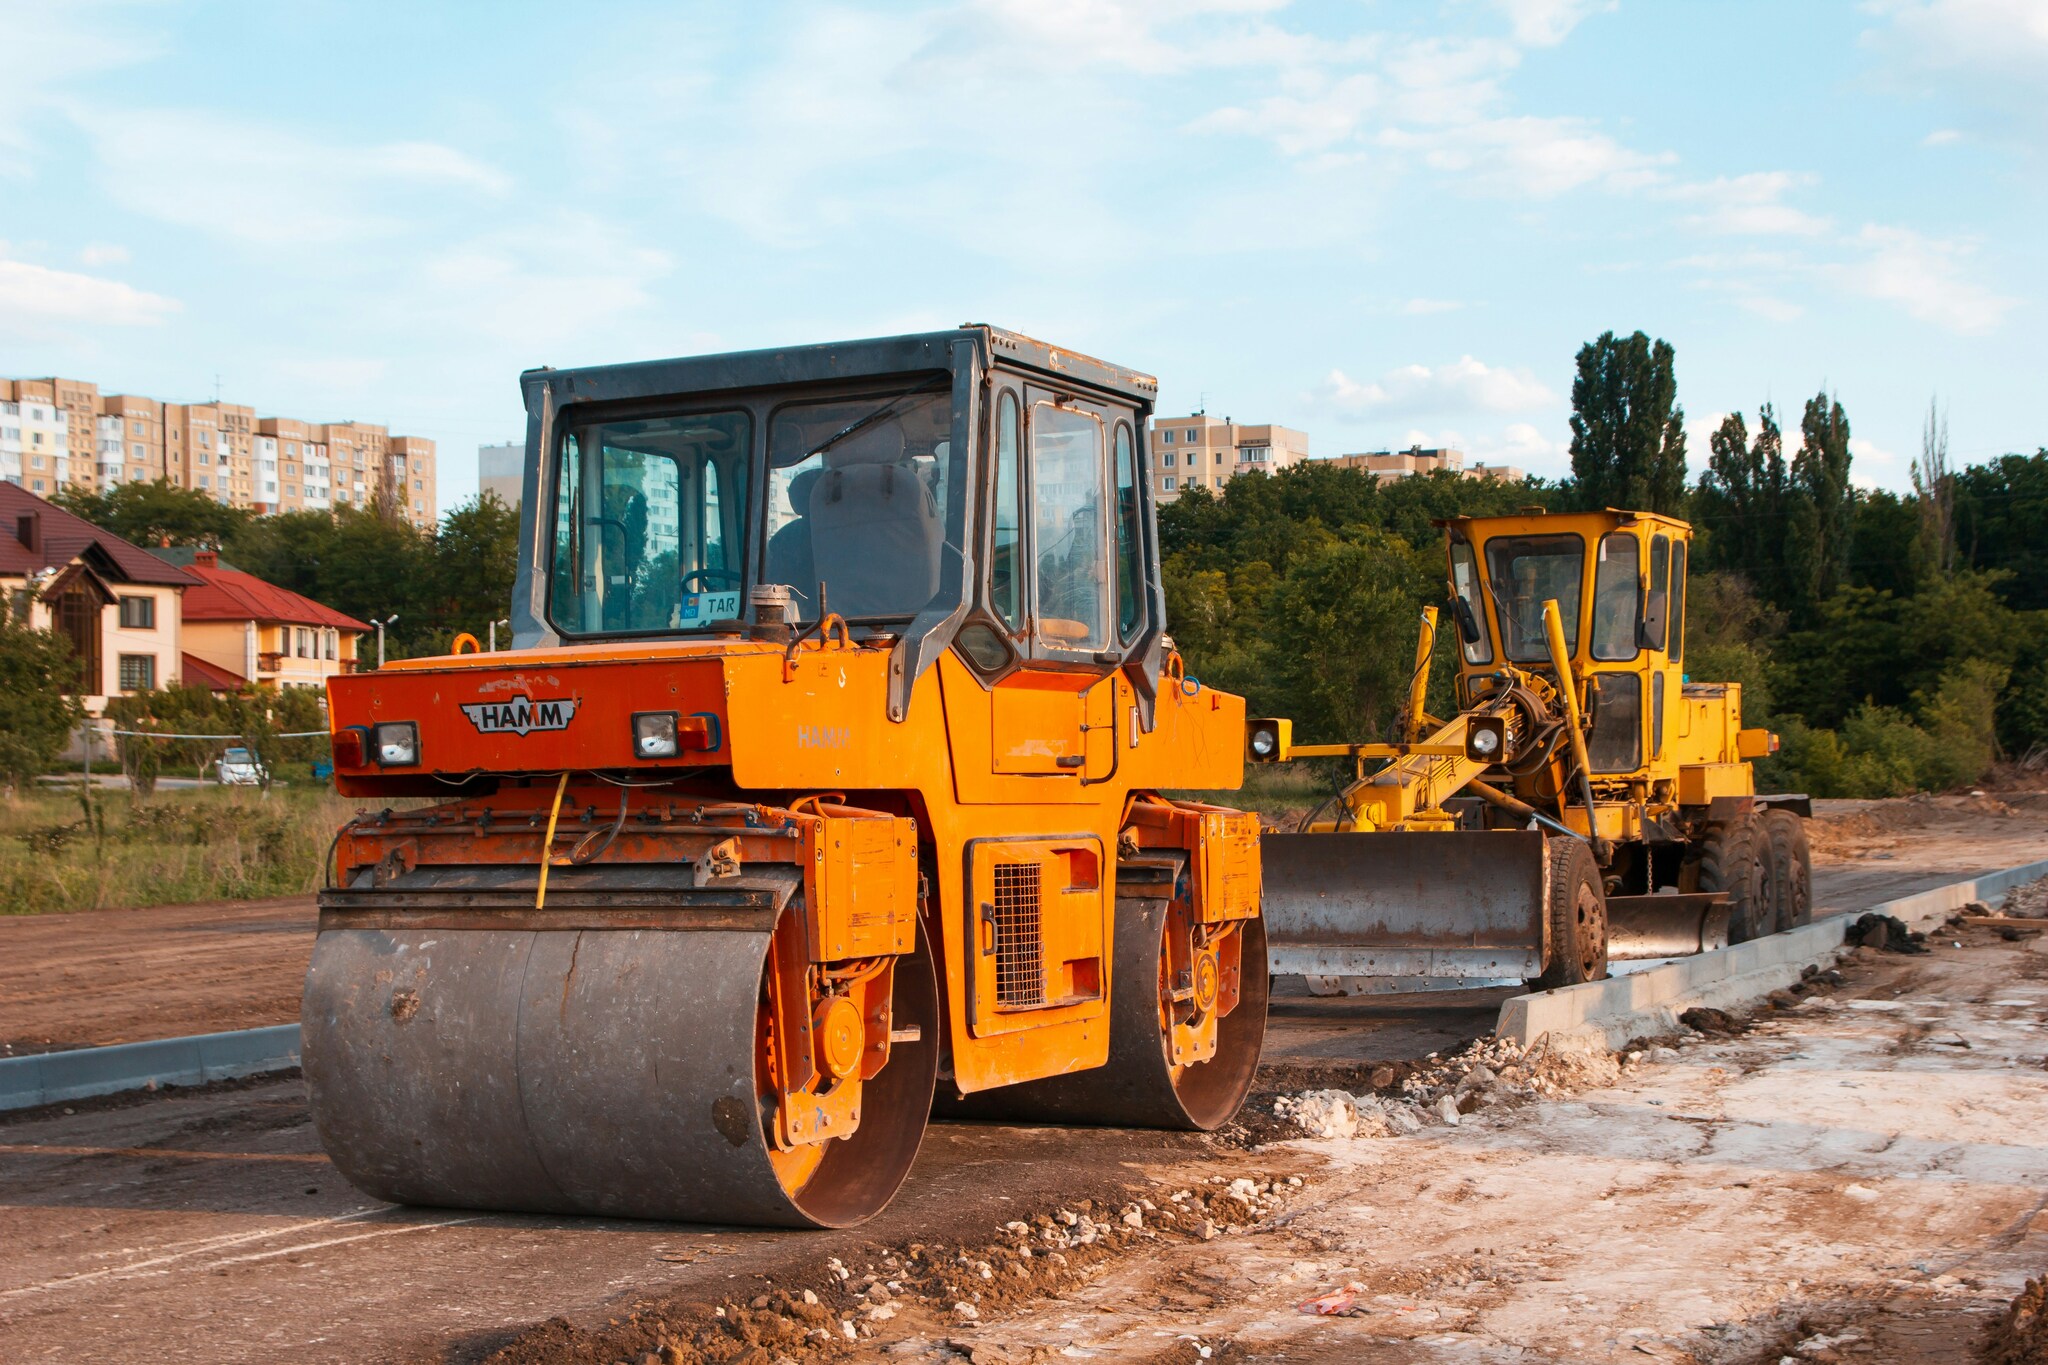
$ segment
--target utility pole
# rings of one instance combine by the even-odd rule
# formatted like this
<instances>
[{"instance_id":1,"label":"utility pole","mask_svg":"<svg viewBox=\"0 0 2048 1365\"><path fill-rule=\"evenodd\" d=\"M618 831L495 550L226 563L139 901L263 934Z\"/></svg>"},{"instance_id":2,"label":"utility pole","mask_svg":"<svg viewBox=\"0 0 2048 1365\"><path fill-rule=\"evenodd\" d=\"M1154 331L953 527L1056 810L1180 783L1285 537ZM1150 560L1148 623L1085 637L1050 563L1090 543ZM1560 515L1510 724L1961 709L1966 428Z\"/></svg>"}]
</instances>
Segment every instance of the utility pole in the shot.
<instances>
[{"instance_id":1,"label":"utility pole","mask_svg":"<svg viewBox=\"0 0 2048 1365\"><path fill-rule=\"evenodd\" d=\"M490 622L488 627L489 645L489 652L497 652L496 636L498 627L502 625L509 627L509 618L500 618Z\"/></svg>"},{"instance_id":2,"label":"utility pole","mask_svg":"<svg viewBox=\"0 0 2048 1365\"><path fill-rule=\"evenodd\" d=\"M385 665L385 633L387 625L394 624L399 618L399 613L394 613L386 619L373 621L378 633L378 667L380 672Z\"/></svg>"}]
</instances>

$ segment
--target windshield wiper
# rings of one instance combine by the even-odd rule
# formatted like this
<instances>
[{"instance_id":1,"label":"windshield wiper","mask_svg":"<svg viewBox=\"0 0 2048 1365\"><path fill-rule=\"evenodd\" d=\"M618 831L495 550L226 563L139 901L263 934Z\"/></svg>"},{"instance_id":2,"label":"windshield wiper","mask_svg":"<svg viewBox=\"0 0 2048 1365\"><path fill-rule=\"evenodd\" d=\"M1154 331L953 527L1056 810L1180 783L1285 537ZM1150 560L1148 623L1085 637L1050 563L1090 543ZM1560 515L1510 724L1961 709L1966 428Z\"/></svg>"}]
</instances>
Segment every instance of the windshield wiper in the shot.
<instances>
[{"instance_id":1,"label":"windshield wiper","mask_svg":"<svg viewBox=\"0 0 2048 1365\"><path fill-rule=\"evenodd\" d=\"M934 392L951 384L951 377L943 375L893 396L881 407L841 429L805 454L803 460L818 456L845 440L879 423L896 411L905 400L923 394Z\"/></svg>"}]
</instances>

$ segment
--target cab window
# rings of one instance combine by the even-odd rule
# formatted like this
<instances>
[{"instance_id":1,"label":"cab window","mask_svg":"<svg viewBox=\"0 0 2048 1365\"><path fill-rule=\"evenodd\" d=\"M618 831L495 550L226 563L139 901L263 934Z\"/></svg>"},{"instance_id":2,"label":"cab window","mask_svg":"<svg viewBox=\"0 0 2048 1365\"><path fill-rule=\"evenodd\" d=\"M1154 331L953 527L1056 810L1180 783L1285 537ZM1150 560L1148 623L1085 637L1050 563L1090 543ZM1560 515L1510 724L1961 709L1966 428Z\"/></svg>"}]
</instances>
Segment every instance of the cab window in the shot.
<instances>
[{"instance_id":1,"label":"cab window","mask_svg":"<svg viewBox=\"0 0 2048 1365\"><path fill-rule=\"evenodd\" d=\"M1593 622L1592 658L1604 661L1634 660L1637 653L1636 637L1641 593L1639 541L1627 532L1612 532L1601 539L1596 558Z\"/></svg>"},{"instance_id":2,"label":"cab window","mask_svg":"<svg viewBox=\"0 0 2048 1365\"><path fill-rule=\"evenodd\" d=\"M1670 540L1666 535L1656 535L1651 540L1649 586L1642 618L1640 642L1643 647L1661 651L1666 645L1668 607L1667 576L1669 564Z\"/></svg>"},{"instance_id":3,"label":"cab window","mask_svg":"<svg viewBox=\"0 0 2048 1365\"><path fill-rule=\"evenodd\" d=\"M1000 396L997 410L995 500L990 568L990 605L1005 624L1014 629L1022 619L1022 561L1021 481L1019 451L1020 413L1016 393L1006 390Z\"/></svg>"},{"instance_id":4,"label":"cab window","mask_svg":"<svg viewBox=\"0 0 2048 1365\"><path fill-rule=\"evenodd\" d=\"M1577 534L1495 537L1486 543L1487 564L1507 657L1516 662L1542 662L1549 657L1543 622L1543 603L1551 598L1557 600L1567 652L1576 652L1585 556L1584 542Z\"/></svg>"},{"instance_id":5,"label":"cab window","mask_svg":"<svg viewBox=\"0 0 2048 1365\"><path fill-rule=\"evenodd\" d=\"M549 610L555 628L569 634L638 633L699 629L740 615L749 424L745 413L731 412L588 424L568 429L559 448L555 484L555 522Z\"/></svg>"},{"instance_id":6,"label":"cab window","mask_svg":"<svg viewBox=\"0 0 2048 1365\"><path fill-rule=\"evenodd\" d=\"M1484 664L1492 661L1492 643L1486 628L1487 616L1482 596L1476 558L1470 543L1462 539L1453 539L1450 545L1450 573L1454 615L1464 659L1468 664Z\"/></svg>"},{"instance_id":7,"label":"cab window","mask_svg":"<svg viewBox=\"0 0 2048 1365\"><path fill-rule=\"evenodd\" d=\"M1115 462L1117 512L1117 590L1119 639L1127 643L1135 636L1144 618L1145 579L1143 570L1141 509L1131 429L1127 423L1119 422L1116 427Z\"/></svg>"},{"instance_id":8,"label":"cab window","mask_svg":"<svg viewBox=\"0 0 2048 1365\"><path fill-rule=\"evenodd\" d=\"M1080 410L1042 401L1032 406L1029 430L1037 630L1042 643L1056 650L1097 651L1108 646L1108 545L1104 515L1104 433L1100 418Z\"/></svg>"}]
</instances>

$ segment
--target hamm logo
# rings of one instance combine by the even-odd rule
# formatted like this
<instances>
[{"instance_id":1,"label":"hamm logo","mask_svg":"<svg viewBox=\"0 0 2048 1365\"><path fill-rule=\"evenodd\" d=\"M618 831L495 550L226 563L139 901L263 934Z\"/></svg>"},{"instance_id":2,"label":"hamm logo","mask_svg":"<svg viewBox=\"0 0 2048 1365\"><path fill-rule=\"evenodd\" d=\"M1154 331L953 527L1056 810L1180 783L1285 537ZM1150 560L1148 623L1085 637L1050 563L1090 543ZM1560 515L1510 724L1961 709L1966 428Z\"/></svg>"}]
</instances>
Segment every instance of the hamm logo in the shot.
<instances>
[{"instance_id":1,"label":"hamm logo","mask_svg":"<svg viewBox=\"0 0 2048 1365\"><path fill-rule=\"evenodd\" d=\"M558 731L567 729L579 704L576 698L538 700L521 696L503 701L464 704L461 708L479 732L485 734L511 733L522 736L535 731Z\"/></svg>"}]
</instances>

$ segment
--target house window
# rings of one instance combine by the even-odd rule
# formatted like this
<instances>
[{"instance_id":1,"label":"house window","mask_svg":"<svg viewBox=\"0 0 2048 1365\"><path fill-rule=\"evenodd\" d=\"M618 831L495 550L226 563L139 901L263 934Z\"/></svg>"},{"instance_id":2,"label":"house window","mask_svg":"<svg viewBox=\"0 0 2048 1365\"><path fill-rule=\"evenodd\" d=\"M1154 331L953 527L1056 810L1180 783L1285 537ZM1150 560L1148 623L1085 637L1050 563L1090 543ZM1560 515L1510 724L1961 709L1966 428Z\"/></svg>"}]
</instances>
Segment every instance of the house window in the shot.
<instances>
[{"instance_id":1,"label":"house window","mask_svg":"<svg viewBox=\"0 0 2048 1365\"><path fill-rule=\"evenodd\" d=\"M156 628L155 612L156 604L155 599L145 596L121 596L119 600L119 615L120 625L122 629L152 630Z\"/></svg>"},{"instance_id":2,"label":"house window","mask_svg":"<svg viewBox=\"0 0 2048 1365\"><path fill-rule=\"evenodd\" d=\"M1176 487L1176 480L1174 476L1164 476L1162 479L1162 491L1174 491Z\"/></svg>"},{"instance_id":3,"label":"house window","mask_svg":"<svg viewBox=\"0 0 2048 1365\"><path fill-rule=\"evenodd\" d=\"M1162 438L1163 444L1170 445L1174 444L1175 437L1175 433L1172 429L1167 429L1162 432Z\"/></svg>"},{"instance_id":4,"label":"house window","mask_svg":"<svg viewBox=\"0 0 2048 1365\"><path fill-rule=\"evenodd\" d=\"M329 660L336 660L338 656L338 631L330 630L325 633L325 658Z\"/></svg>"},{"instance_id":5,"label":"house window","mask_svg":"<svg viewBox=\"0 0 2048 1365\"><path fill-rule=\"evenodd\" d=\"M1195 444L1197 441L1197 431L1194 429L1188 429L1185 433L1185 441L1189 444Z\"/></svg>"},{"instance_id":6,"label":"house window","mask_svg":"<svg viewBox=\"0 0 2048 1365\"><path fill-rule=\"evenodd\" d=\"M156 656L148 654L120 654L119 659L119 686L123 692L150 690L154 688L156 675Z\"/></svg>"}]
</instances>

